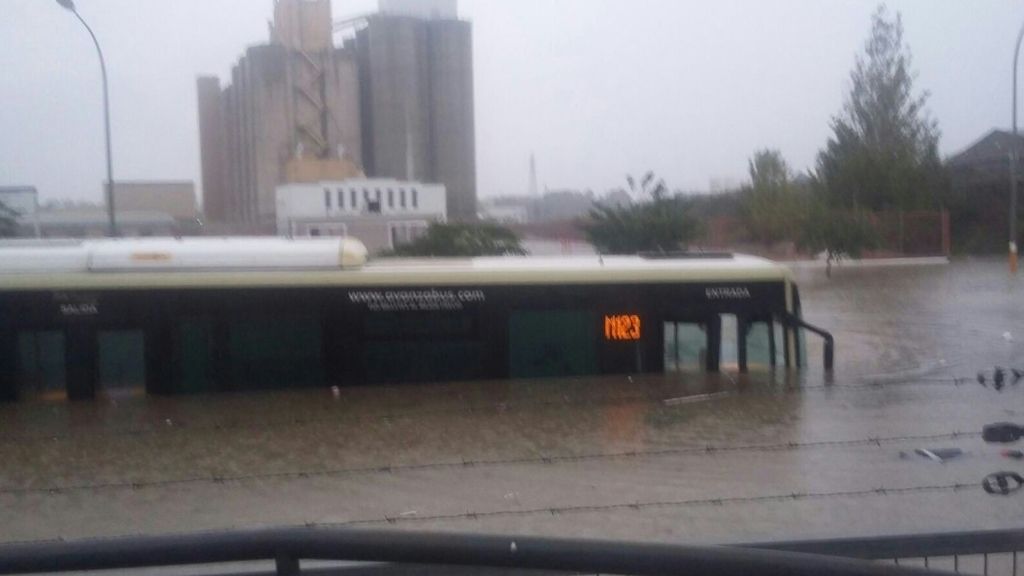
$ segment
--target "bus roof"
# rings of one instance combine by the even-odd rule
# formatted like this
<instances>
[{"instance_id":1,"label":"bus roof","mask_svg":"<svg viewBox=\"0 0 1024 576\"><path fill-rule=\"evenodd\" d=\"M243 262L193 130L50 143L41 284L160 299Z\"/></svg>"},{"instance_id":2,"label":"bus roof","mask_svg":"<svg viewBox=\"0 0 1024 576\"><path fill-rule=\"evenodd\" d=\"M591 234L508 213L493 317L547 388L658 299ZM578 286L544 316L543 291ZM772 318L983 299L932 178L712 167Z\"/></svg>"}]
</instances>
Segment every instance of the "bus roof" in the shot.
<instances>
[{"instance_id":1,"label":"bus roof","mask_svg":"<svg viewBox=\"0 0 1024 576\"><path fill-rule=\"evenodd\" d=\"M191 270L187 269L127 271L68 271L13 273L0 273L0 291L67 290L190 289L317 287L360 287L528 285L677 283L787 281L790 277L787 267L762 258L738 254L709 256L650 258L636 256L516 257L496 257L465 259L428 258L414 259L379 259L356 268L332 269Z\"/></svg>"}]
</instances>

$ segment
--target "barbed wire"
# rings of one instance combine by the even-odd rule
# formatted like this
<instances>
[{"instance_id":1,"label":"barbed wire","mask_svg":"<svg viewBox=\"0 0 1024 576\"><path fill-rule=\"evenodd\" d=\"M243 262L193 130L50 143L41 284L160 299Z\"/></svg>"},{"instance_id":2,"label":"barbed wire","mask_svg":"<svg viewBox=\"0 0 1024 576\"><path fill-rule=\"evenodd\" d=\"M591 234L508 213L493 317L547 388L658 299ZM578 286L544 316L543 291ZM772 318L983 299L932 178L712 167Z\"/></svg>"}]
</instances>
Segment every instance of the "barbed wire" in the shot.
<instances>
[{"instance_id":1,"label":"barbed wire","mask_svg":"<svg viewBox=\"0 0 1024 576\"><path fill-rule=\"evenodd\" d=\"M606 504L495 510L480 512L468 512L448 514L387 516L377 519L362 519L325 523L308 523L307 526L346 526L376 524L388 524L487 519L485 518L545 515L555 516L563 514L604 512L623 510L640 510L656 508L673 508L719 506L760 503L782 503L817 500L848 498L894 496L921 493L953 492L982 487L982 482L887 488L883 487L868 489L825 492L806 492L753 496L716 497Z\"/></svg>"},{"instance_id":2,"label":"barbed wire","mask_svg":"<svg viewBox=\"0 0 1024 576\"><path fill-rule=\"evenodd\" d=\"M715 446L711 445L645 450L519 457L514 458L486 459L374 466L334 468L313 470L269 472L229 475L199 475L172 479L123 481L41 486L0 486L0 495L44 493L56 494L71 492L130 489L135 490L148 488L200 483L220 484L272 479L326 477L433 470L514 465L550 465L574 462L640 458L652 458L687 455L713 455L721 453L763 453L839 447L878 446L906 442L950 440L980 437L981 433L955 431L950 433L866 438L862 439Z\"/></svg>"}]
</instances>

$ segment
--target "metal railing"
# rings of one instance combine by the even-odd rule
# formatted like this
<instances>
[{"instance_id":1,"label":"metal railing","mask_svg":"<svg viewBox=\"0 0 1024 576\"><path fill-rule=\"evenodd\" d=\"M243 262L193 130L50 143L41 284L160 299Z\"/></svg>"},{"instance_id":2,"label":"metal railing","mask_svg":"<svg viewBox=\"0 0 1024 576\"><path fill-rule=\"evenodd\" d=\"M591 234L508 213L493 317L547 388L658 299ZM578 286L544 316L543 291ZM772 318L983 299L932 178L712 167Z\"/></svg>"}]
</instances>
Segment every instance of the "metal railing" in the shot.
<instances>
[{"instance_id":1,"label":"metal railing","mask_svg":"<svg viewBox=\"0 0 1024 576\"><path fill-rule=\"evenodd\" d=\"M773 550L872 560L882 560L902 565L914 565L931 569L951 570L957 573L990 574L1018 576L1018 553L1024 553L1024 529L1002 530L875 537L744 544L744 548Z\"/></svg>"},{"instance_id":2,"label":"metal railing","mask_svg":"<svg viewBox=\"0 0 1024 576\"><path fill-rule=\"evenodd\" d=\"M273 561L273 570L249 571L244 574L271 573L288 576L304 573L353 575L438 574L460 573L460 567L483 568L505 574L529 571L607 574L718 576L797 576L823 574L854 576L922 574L926 571L859 560L761 548L705 547L578 540L394 531L365 531L346 529L290 528L60 542L0 545L0 574L22 574L171 567L184 571L188 568L240 562ZM304 561L340 561L348 564L304 569Z\"/></svg>"},{"instance_id":3,"label":"metal railing","mask_svg":"<svg viewBox=\"0 0 1024 576\"><path fill-rule=\"evenodd\" d=\"M786 317L786 322L790 327L805 329L819 336L824 340L823 364L825 372L832 372L834 365L834 338L831 333L819 327L812 325L799 316L788 314Z\"/></svg>"}]
</instances>

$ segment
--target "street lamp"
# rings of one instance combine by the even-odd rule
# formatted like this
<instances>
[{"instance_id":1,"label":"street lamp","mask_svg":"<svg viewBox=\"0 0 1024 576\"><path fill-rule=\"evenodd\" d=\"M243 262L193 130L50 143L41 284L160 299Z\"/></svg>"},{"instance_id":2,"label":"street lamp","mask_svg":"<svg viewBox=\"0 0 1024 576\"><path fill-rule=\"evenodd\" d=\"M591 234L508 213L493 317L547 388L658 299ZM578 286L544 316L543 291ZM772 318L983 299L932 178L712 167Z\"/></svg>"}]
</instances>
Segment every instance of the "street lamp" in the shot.
<instances>
[{"instance_id":1,"label":"street lamp","mask_svg":"<svg viewBox=\"0 0 1024 576\"><path fill-rule=\"evenodd\" d=\"M1012 106L1012 120L1013 140L1011 146L1010 161L1011 165L1010 170L1011 183L1010 192L1009 221L1009 267L1012 274L1017 273L1018 263L1017 232L1016 228L1017 220L1017 175L1018 153L1017 101L1017 86L1018 62L1021 43L1024 38L1024 27L1022 27L1017 37L1014 54L1013 67Z\"/></svg>"},{"instance_id":2,"label":"street lamp","mask_svg":"<svg viewBox=\"0 0 1024 576\"><path fill-rule=\"evenodd\" d=\"M114 196L113 191L114 187L112 163L110 115L107 72L103 54L99 43L91 28L76 10L73 0L56 0L59 5L74 14L88 32L92 39L98 53L102 76L106 155L106 165L107 177L105 191L108 219L108 236L113 237L118 237L118 231L115 216Z\"/></svg>"}]
</instances>

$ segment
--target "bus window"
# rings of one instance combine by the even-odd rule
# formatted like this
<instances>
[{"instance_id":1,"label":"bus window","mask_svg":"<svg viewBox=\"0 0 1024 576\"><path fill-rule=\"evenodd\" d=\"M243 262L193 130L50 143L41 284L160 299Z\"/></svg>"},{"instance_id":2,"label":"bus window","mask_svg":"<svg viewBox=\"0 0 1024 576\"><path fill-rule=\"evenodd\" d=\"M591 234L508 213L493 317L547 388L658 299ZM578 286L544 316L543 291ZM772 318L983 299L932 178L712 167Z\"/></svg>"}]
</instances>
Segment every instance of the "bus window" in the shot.
<instances>
[{"instance_id":1,"label":"bus window","mask_svg":"<svg viewBox=\"0 0 1024 576\"><path fill-rule=\"evenodd\" d=\"M211 318L194 318L184 318L179 325L179 362L180 378L179 391L187 393L207 392L215 389L214 366L214 324Z\"/></svg>"},{"instance_id":2,"label":"bus window","mask_svg":"<svg viewBox=\"0 0 1024 576\"><path fill-rule=\"evenodd\" d=\"M719 366L721 370L739 370L738 340L738 320L736 314L720 314L720 347Z\"/></svg>"},{"instance_id":3,"label":"bus window","mask_svg":"<svg viewBox=\"0 0 1024 576\"><path fill-rule=\"evenodd\" d=\"M145 382L144 335L142 330L100 330L97 337L99 379L98 384L100 392L112 398L140 395L144 392Z\"/></svg>"},{"instance_id":4,"label":"bus window","mask_svg":"<svg viewBox=\"0 0 1024 576\"><path fill-rule=\"evenodd\" d=\"M324 381L324 368L322 342L322 325L320 319L314 316L260 316L254 317L233 319L228 326L228 344L230 363L231 382L239 388L256 389L267 389L321 385Z\"/></svg>"},{"instance_id":5,"label":"bus window","mask_svg":"<svg viewBox=\"0 0 1024 576\"><path fill-rule=\"evenodd\" d=\"M785 337L786 333L784 326L780 321L777 320L772 322L772 327L774 336L775 350L775 366L786 366L787 364L785 351L786 351Z\"/></svg>"},{"instance_id":6,"label":"bus window","mask_svg":"<svg viewBox=\"0 0 1024 576\"><path fill-rule=\"evenodd\" d=\"M748 369L768 369L776 365L775 360L778 355L775 347L782 341L775 341L774 322L760 320L762 321L752 321L747 324L745 339ZM772 356L775 351L775 357Z\"/></svg>"},{"instance_id":7,"label":"bus window","mask_svg":"<svg viewBox=\"0 0 1024 576\"><path fill-rule=\"evenodd\" d=\"M707 363L707 330L705 324L690 322L665 322L663 326L665 347L664 352L664 364L666 373L671 371L678 372L705 371Z\"/></svg>"},{"instance_id":8,"label":"bus window","mask_svg":"<svg viewBox=\"0 0 1024 576\"><path fill-rule=\"evenodd\" d=\"M66 399L66 376L65 337L63 331L55 330L46 331L29 331L19 333L17 341L17 361L16 380L19 398Z\"/></svg>"},{"instance_id":9,"label":"bus window","mask_svg":"<svg viewBox=\"0 0 1024 576\"><path fill-rule=\"evenodd\" d=\"M509 323L509 373L512 378L562 377L588 375L597 373L598 361L595 350L593 334L594 321L592 314L583 310L520 310L511 312ZM634 346L635 342L630 342L628 346Z\"/></svg>"}]
</instances>

